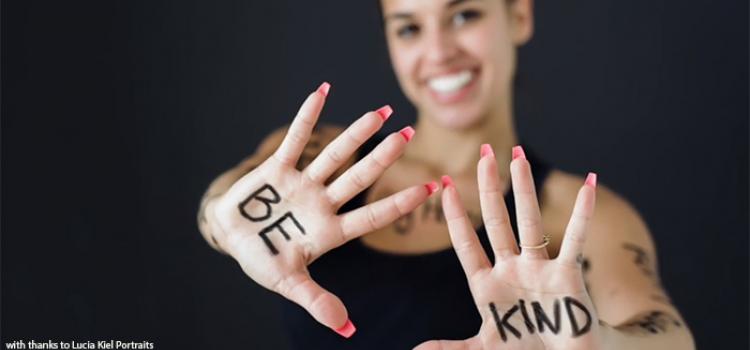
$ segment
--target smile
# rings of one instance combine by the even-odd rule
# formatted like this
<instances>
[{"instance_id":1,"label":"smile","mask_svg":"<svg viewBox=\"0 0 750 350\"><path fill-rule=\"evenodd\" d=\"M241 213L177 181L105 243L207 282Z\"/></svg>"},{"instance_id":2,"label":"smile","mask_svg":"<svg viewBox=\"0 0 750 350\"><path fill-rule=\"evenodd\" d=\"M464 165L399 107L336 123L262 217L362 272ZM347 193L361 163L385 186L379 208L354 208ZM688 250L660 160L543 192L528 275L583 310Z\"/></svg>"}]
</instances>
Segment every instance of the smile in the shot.
<instances>
[{"instance_id":1,"label":"smile","mask_svg":"<svg viewBox=\"0 0 750 350\"><path fill-rule=\"evenodd\" d=\"M466 85L471 82L474 76L473 71L466 69L453 74L440 76L428 80L428 86L437 93L451 93L459 90Z\"/></svg>"}]
</instances>

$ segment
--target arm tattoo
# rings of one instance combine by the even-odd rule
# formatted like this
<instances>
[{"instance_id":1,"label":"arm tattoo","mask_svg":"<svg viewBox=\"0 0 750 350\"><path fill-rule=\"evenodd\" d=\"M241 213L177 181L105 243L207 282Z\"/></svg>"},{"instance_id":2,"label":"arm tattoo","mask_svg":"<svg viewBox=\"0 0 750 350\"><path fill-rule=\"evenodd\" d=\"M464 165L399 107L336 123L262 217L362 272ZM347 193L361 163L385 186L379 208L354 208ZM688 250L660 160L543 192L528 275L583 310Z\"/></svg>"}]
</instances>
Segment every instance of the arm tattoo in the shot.
<instances>
[{"instance_id":1,"label":"arm tattoo","mask_svg":"<svg viewBox=\"0 0 750 350\"><path fill-rule=\"evenodd\" d=\"M526 301L522 299L515 303L505 312L501 316L496 305L492 302L489 303L489 308L502 341L507 342L509 332L518 339L522 339L522 332L509 322L519 310L522 320L527 334L542 333L548 331L556 335L560 333L561 329L561 303L560 299L555 299L553 306L553 322L550 318L541 305L540 301L531 301L531 306L536 324L533 323L526 305ZM571 326L571 337L575 338L583 335L589 332L592 324L592 317L590 312L586 306L576 299L570 296L566 296L561 299L568 317L568 321ZM572 309L577 308L580 312L576 313Z\"/></svg>"},{"instance_id":2,"label":"arm tattoo","mask_svg":"<svg viewBox=\"0 0 750 350\"><path fill-rule=\"evenodd\" d=\"M665 333L672 327L682 327L682 323L674 317L661 311L651 311L644 316L634 321L628 323L618 328L618 329L636 334L645 335Z\"/></svg>"},{"instance_id":3,"label":"arm tattoo","mask_svg":"<svg viewBox=\"0 0 750 350\"><path fill-rule=\"evenodd\" d=\"M654 301L668 305L671 305L671 301L664 291L662 284L659 278L658 273L655 268L655 261L649 253L643 248L631 243L625 242L623 244L623 248L634 253L633 262L638 268L644 276L650 280L652 284L658 291L651 294L650 299Z\"/></svg>"}]
</instances>

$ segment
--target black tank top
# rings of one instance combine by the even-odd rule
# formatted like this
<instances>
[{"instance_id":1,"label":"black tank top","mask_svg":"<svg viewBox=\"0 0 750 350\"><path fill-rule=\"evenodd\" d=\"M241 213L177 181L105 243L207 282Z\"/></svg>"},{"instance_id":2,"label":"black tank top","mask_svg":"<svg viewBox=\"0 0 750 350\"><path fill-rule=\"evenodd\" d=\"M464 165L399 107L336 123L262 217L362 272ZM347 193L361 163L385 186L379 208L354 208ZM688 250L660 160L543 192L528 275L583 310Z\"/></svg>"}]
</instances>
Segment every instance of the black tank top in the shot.
<instances>
[{"instance_id":1,"label":"black tank top","mask_svg":"<svg viewBox=\"0 0 750 350\"><path fill-rule=\"evenodd\" d=\"M431 253L416 255L389 254L369 248L358 238L325 254L308 267L312 278L342 299L357 330L351 338L346 339L318 323L302 308L286 300L282 302L283 320L292 349L410 349L425 341L435 339L465 339L477 334L481 324L481 319L472 298L461 266L453 248ZM525 153L532 166L535 185L538 194L551 168L536 156L533 151L525 146ZM513 193L509 190L504 197L510 216L513 229L517 233ZM480 226L476 231L488 257L492 260L492 251L484 227ZM343 207L341 213L365 205L366 190ZM374 137L360 149L359 158L369 153L382 138Z\"/></svg>"}]
</instances>

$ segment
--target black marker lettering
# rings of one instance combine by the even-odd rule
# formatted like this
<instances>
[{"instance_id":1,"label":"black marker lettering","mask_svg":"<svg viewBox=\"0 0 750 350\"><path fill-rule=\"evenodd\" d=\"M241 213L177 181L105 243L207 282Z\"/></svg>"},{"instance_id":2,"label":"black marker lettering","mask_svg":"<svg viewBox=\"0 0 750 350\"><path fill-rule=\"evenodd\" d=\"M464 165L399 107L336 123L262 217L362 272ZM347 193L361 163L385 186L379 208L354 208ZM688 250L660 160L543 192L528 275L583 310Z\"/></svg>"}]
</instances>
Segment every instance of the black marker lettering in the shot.
<instances>
[{"instance_id":1,"label":"black marker lettering","mask_svg":"<svg viewBox=\"0 0 750 350\"><path fill-rule=\"evenodd\" d=\"M667 332L670 324L680 328L682 325L678 320L660 311L652 311L641 319L627 324L626 323L625 328L629 328L634 331L637 331L641 333L652 334Z\"/></svg>"},{"instance_id":2,"label":"black marker lettering","mask_svg":"<svg viewBox=\"0 0 750 350\"><path fill-rule=\"evenodd\" d=\"M553 304L554 324L550 321L545 312L542 308L540 303L536 301L531 303L535 316L537 323L537 327L540 333L544 332L545 328L545 325L550 328L550 329L554 334L558 334L560 330L560 307L559 300L556 299Z\"/></svg>"},{"instance_id":3,"label":"black marker lettering","mask_svg":"<svg viewBox=\"0 0 750 350\"><path fill-rule=\"evenodd\" d=\"M271 204L279 203L281 199L278 193L271 185L266 184L254 192L246 199L239 204L239 209L242 216L254 222L264 221L271 217L272 213ZM260 202L265 206L265 214L258 216L251 215L248 211L251 208L245 208L254 200ZM266 196L260 196L267 190L272 195L272 199Z\"/></svg>"},{"instance_id":4,"label":"black marker lettering","mask_svg":"<svg viewBox=\"0 0 750 350\"><path fill-rule=\"evenodd\" d=\"M521 333L515 328L511 325L507 323L508 319L518 310L518 305L513 305L513 307L507 311L501 319L498 315L497 310L494 303L491 302L489 306L491 311L502 340L505 342L507 341L507 336L505 332L505 327L518 338L521 339Z\"/></svg>"},{"instance_id":5,"label":"black marker lettering","mask_svg":"<svg viewBox=\"0 0 750 350\"><path fill-rule=\"evenodd\" d=\"M586 333L590 330L591 324L591 316L589 312L585 306L577 300L571 297L567 296L563 298L565 305L571 325L573 337L577 337L582 335ZM586 316L586 322L584 326L579 328L579 325L576 319L572 309L571 305L574 305L582 311L583 311Z\"/></svg>"},{"instance_id":6,"label":"black marker lettering","mask_svg":"<svg viewBox=\"0 0 750 350\"><path fill-rule=\"evenodd\" d=\"M530 334L534 334L535 329L533 324L531 321L526 309L525 301L523 299L519 299L519 304L520 310L524 319L524 323L527 328Z\"/></svg>"},{"instance_id":7,"label":"black marker lettering","mask_svg":"<svg viewBox=\"0 0 750 350\"><path fill-rule=\"evenodd\" d=\"M409 212L409 213L403 216L394 222L394 228L398 234L404 235L410 231L413 225L413 212Z\"/></svg>"},{"instance_id":8,"label":"black marker lettering","mask_svg":"<svg viewBox=\"0 0 750 350\"><path fill-rule=\"evenodd\" d=\"M437 199L433 201L432 199L428 199L423 205L422 216L424 221L425 220L429 219L430 214L432 214L435 221L442 222L444 219L441 203Z\"/></svg>"},{"instance_id":9,"label":"black marker lettering","mask_svg":"<svg viewBox=\"0 0 750 350\"><path fill-rule=\"evenodd\" d=\"M291 212L288 212L273 223L258 233L262 238L264 242L270 250L273 255L277 255L279 253L278 251L267 236L272 230L277 229L279 230L288 242L291 238L285 229L283 228L282 224L287 218L291 219L294 224L301 233L305 235L305 230L296 219Z\"/></svg>"}]
</instances>

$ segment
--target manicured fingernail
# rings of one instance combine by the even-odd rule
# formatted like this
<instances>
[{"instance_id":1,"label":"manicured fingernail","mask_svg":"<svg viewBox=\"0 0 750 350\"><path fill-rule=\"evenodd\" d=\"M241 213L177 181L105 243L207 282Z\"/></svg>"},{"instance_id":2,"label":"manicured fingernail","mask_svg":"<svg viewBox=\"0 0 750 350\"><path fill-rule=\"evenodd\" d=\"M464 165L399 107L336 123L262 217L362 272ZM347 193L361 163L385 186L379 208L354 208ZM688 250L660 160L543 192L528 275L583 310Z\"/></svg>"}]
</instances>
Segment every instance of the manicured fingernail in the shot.
<instances>
[{"instance_id":1,"label":"manicured fingernail","mask_svg":"<svg viewBox=\"0 0 750 350\"><path fill-rule=\"evenodd\" d=\"M431 181L430 183L424 185L428 193L428 196L432 194L438 190L438 185L435 181Z\"/></svg>"},{"instance_id":2,"label":"manicured fingernail","mask_svg":"<svg viewBox=\"0 0 750 350\"><path fill-rule=\"evenodd\" d=\"M522 146L518 145L512 148L512 159L514 160L519 158L524 159L526 159L525 153L524 152Z\"/></svg>"},{"instance_id":3,"label":"manicured fingernail","mask_svg":"<svg viewBox=\"0 0 750 350\"><path fill-rule=\"evenodd\" d=\"M317 90L325 96L327 96L329 92L330 88L330 84L327 82L323 82L319 87Z\"/></svg>"},{"instance_id":4,"label":"manicured fingernail","mask_svg":"<svg viewBox=\"0 0 750 350\"><path fill-rule=\"evenodd\" d=\"M408 143L410 141L415 133L415 130L410 126L408 126L399 131L399 132L405 139Z\"/></svg>"},{"instance_id":5,"label":"manicured fingernail","mask_svg":"<svg viewBox=\"0 0 750 350\"><path fill-rule=\"evenodd\" d=\"M389 105L385 105L377 110L376 111L380 116L383 121L385 121L389 118L393 111L391 107Z\"/></svg>"},{"instance_id":6,"label":"manicured fingernail","mask_svg":"<svg viewBox=\"0 0 750 350\"><path fill-rule=\"evenodd\" d=\"M441 178L441 180L443 188L446 188L450 186L453 186L453 181L451 177L447 175L443 175Z\"/></svg>"},{"instance_id":7,"label":"manicured fingernail","mask_svg":"<svg viewBox=\"0 0 750 350\"><path fill-rule=\"evenodd\" d=\"M589 172L586 178L585 183L585 184L593 187L596 188L597 182L597 174L593 172Z\"/></svg>"},{"instance_id":8,"label":"manicured fingernail","mask_svg":"<svg viewBox=\"0 0 750 350\"><path fill-rule=\"evenodd\" d=\"M489 156L494 157L494 152L490 145L488 144L482 144L480 148L480 155L482 158L486 156Z\"/></svg>"},{"instance_id":9,"label":"manicured fingernail","mask_svg":"<svg viewBox=\"0 0 750 350\"><path fill-rule=\"evenodd\" d=\"M338 334L346 338L350 338L356 331L356 327L354 325L351 321L352 320L347 320L346 324L340 328L335 330Z\"/></svg>"}]
</instances>

